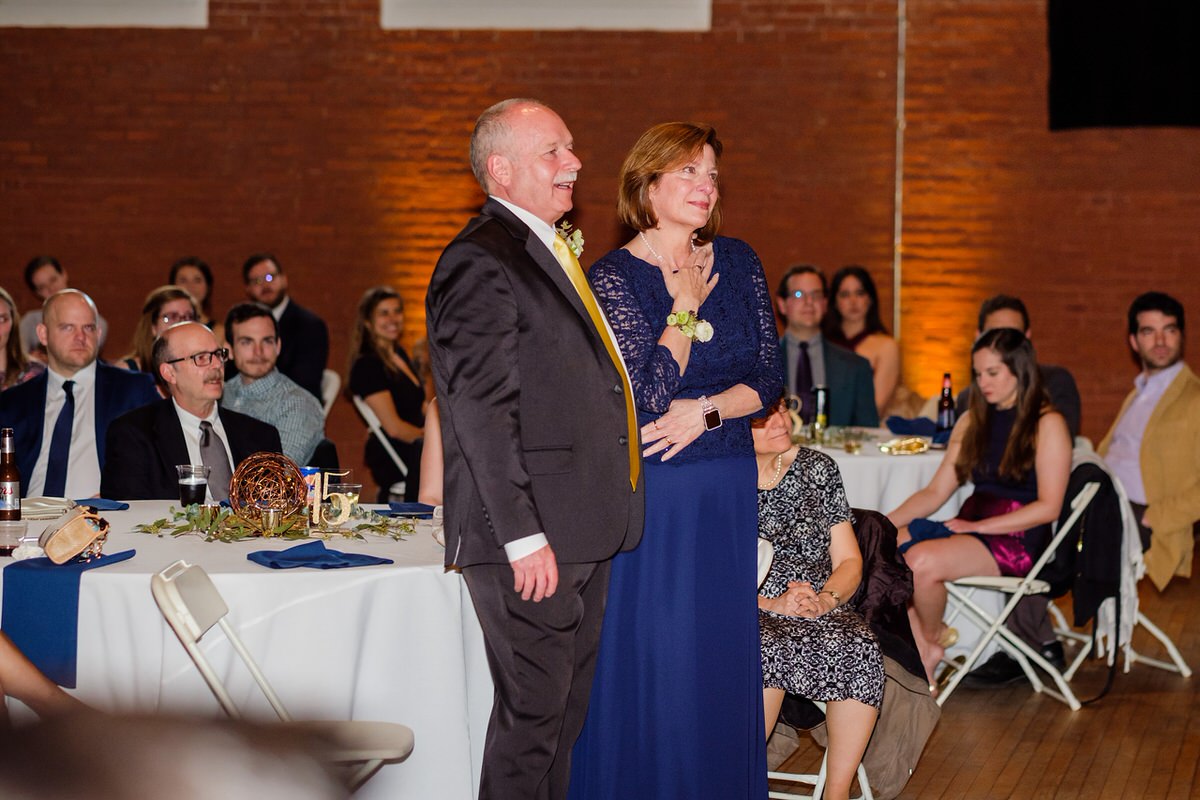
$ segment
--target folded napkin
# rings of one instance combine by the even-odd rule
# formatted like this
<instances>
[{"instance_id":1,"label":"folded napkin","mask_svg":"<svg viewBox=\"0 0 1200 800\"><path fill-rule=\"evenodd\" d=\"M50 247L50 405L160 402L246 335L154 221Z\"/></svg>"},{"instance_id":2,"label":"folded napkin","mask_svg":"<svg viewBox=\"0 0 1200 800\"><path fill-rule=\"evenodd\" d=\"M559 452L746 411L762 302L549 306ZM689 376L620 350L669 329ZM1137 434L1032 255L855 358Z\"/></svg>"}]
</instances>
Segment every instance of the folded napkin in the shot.
<instances>
[{"instance_id":1,"label":"folded napkin","mask_svg":"<svg viewBox=\"0 0 1200 800\"><path fill-rule=\"evenodd\" d=\"M47 558L33 558L12 563L4 568L3 605L0 627L35 665L53 681L68 688L76 687L76 675L79 589L82 572L132 558L136 553L133 549L99 557L89 562L75 561L56 566Z\"/></svg>"},{"instance_id":2,"label":"folded napkin","mask_svg":"<svg viewBox=\"0 0 1200 800\"><path fill-rule=\"evenodd\" d=\"M385 564L393 564L393 560L364 554L350 553L327 549L323 541L317 540L295 546L281 551L267 550L250 552L246 557L257 564L276 569L286 569L300 567L308 567L320 569L328 569Z\"/></svg>"},{"instance_id":3,"label":"folded napkin","mask_svg":"<svg viewBox=\"0 0 1200 800\"><path fill-rule=\"evenodd\" d=\"M924 518L917 518L910 522L908 528L910 540L898 547L898 552L903 553L914 544L923 541L950 537L955 534L942 522L938 522Z\"/></svg>"},{"instance_id":4,"label":"folded napkin","mask_svg":"<svg viewBox=\"0 0 1200 800\"><path fill-rule=\"evenodd\" d=\"M886 419L885 424L889 431L898 435L907 436L923 436L931 439L934 444L944 445L948 443L951 431L949 430L937 432L935 421L921 417L911 419L893 415Z\"/></svg>"},{"instance_id":5,"label":"folded napkin","mask_svg":"<svg viewBox=\"0 0 1200 800\"><path fill-rule=\"evenodd\" d=\"M130 506L127 502L98 498L88 498L74 501L77 505L90 507L94 508L98 511L121 511L128 510Z\"/></svg>"},{"instance_id":6,"label":"folded napkin","mask_svg":"<svg viewBox=\"0 0 1200 800\"><path fill-rule=\"evenodd\" d=\"M433 513L435 506L424 503L414 502L392 502L388 504L392 516L426 519L432 518Z\"/></svg>"}]
</instances>

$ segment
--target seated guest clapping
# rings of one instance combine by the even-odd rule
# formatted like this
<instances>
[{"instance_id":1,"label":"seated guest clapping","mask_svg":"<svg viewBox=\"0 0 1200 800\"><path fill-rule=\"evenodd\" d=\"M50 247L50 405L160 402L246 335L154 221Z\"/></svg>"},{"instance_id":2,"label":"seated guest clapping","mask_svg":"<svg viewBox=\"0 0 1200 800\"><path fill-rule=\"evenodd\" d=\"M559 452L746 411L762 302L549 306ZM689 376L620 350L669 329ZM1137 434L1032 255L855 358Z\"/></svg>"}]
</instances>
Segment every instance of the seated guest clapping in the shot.
<instances>
[{"instance_id":1,"label":"seated guest clapping","mask_svg":"<svg viewBox=\"0 0 1200 800\"><path fill-rule=\"evenodd\" d=\"M207 502L226 501L232 470L248 456L259 451L281 452L280 436L274 427L251 417L217 406L223 392L223 367L229 351L218 348L213 332L197 322L184 322L168 328L155 342L151 361L169 391L169 398L119 416L108 428L107 443L109 458L102 471L101 496L117 499L173 499L179 497L177 465L205 465L209 467Z\"/></svg>"},{"instance_id":2,"label":"seated guest clapping","mask_svg":"<svg viewBox=\"0 0 1200 800\"><path fill-rule=\"evenodd\" d=\"M972 357L974 373L967 414L955 424L945 455L931 482L887 515L900 530L899 539L914 577L914 593L909 612L913 633L931 684L945 648L956 638L942 621L947 597L944 581L971 575L1025 576L1047 543L1050 524L1058 518L1069 478L1072 442L1062 415L1052 407L1044 390L1032 345L1019 330L999 327L983 334L975 343ZM938 524L923 518L937 511L967 479L973 481L975 489L953 520Z\"/></svg>"},{"instance_id":3,"label":"seated guest clapping","mask_svg":"<svg viewBox=\"0 0 1200 800\"><path fill-rule=\"evenodd\" d=\"M751 421L758 470L759 535L773 543L776 555L758 598L766 730L768 737L773 729L786 691L825 703L829 738L826 798L845 798L872 733L883 698L884 668L879 646L865 619L846 605L861 581L862 559L851 523L851 514L837 466L827 455L791 444L789 418L779 405L765 419Z\"/></svg>"},{"instance_id":4,"label":"seated guest clapping","mask_svg":"<svg viewBox=\"0 0 1200 800\"><path fill-rule=\"evenodd\" d=\"M22 495L85 498L97 495L108 452L105 437L110 424L121 414L160 398L149 376L130 373L98 362L99 335L98 314L91 298L76 289L65 289L47 298L36 334L46 352L47 369L38 376L0 394L0 426L13 428Z\"/></svg>"},{"instance_id":5,"label":"seated guest clapping","mask_svg":"<svg viewBox=\"0 0 1200 800\"><path fill-rule=\"evenodd\" d=\"M312 394L278 371L276 364L281 347L276 321L270 310L262 304L247 302L233 306L227 315L225 327L237 373L225 382L221 407L250 416L274 426L279 432L284 454L300 465L309 464L315 449L324 436L324 413L321 405Z\"/></svg>"},{"instance_id":6,"label":"seated guest clapping","mask_svg":"<svg viewBox=\"0 0 1200 800\"><path fill-rule=\"evenodd\" d=\"M165 285L152 290L145 299L133 336L131 351L116 365L131 370L155 374L152 364L152 351L156 338L169 327L181 322L199 320L200 309L196 301L186 289L176 285Z\"/></svg>"}]
</instances>

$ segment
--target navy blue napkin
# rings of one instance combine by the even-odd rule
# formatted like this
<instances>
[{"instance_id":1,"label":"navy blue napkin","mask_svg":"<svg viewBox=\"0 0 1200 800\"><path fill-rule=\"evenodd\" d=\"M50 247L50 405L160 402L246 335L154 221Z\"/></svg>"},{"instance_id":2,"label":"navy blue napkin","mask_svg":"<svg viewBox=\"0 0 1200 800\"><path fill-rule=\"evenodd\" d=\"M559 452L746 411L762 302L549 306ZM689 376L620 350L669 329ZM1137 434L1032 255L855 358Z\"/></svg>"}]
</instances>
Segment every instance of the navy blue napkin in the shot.
<instances>
[{"instance_id":1,"label":"navy blue napkin","mask_svg":"<svg viewBox=\"0 0 1200 800\"><path fill-rule=\"evenodd\" d=\"M111 500L100 498L87 498L73 501L78 505L83 506L88 506L94 508L98 511L121 511L128 510L130 506L126 502Z\"/></svg>"},{"instance_id":2,"label":"navy blue napkin","mask_svg":"<svg viewBox=\"0 0 1200 800\"><path fill-rule=\"evenodd\" d=\"M76 687L76 674L79 591L81 576L84 571L126 560L136 555L132 549L94 559L90 562L74 561L58 566L45 557L14 562L4 568L3 593L3 607L0 626L26 656L50 679L67 688Z\"/></svg>"},{"instance_id":3,"label":"navy blue napkin","mask_svg":"<svg viewBox=\"0 0 1200 800\"><path fill-rule=\"evenodd\" d=\"M248 559L260 565L276 569L287 569L301 567L328 569L385 564L393 564L394 560L364 554L350 553L327 549L323 541L317 540L295 546L281 551L267 550L250 552L247 556Z\"/></svg>"},{"instance_id":4,"label":"navy blue napkin","mask_svg":"<svg viewBox=\"0 0 1200 800\"><path fill-rule=\"evenodd\" d=\"M389 507L392 516L425 519L431 519L435 507L426 503L414 502L390 502Z\"/></svg>"},{"instance_id":5,"label":"navy blue napkin","mask_svg":"<svg viewBox=\"0 0 1200 800\"><path fill-rule=\"evenodd\" d=\"M955 534L942 522L938 522L924 518L917 518L910 522L908 528L910 540L898 547L898 552L903 553L914 544L923 541L950 537Z\"/></svg>"},{"instance_id":6,"label":"navy blue napkin","mask_svg":"<svg viewBox=\"0 0 1200 800\"><path fill-rule=\"evenodd\" d=\"M949 440L951 431L949 430L938 432L933 420L921 417L911 419L893 415L886 419L885 424L890 432L903 436L919 436L930 438L934 444L947 444Z\"/></svg>"}]
</instances>

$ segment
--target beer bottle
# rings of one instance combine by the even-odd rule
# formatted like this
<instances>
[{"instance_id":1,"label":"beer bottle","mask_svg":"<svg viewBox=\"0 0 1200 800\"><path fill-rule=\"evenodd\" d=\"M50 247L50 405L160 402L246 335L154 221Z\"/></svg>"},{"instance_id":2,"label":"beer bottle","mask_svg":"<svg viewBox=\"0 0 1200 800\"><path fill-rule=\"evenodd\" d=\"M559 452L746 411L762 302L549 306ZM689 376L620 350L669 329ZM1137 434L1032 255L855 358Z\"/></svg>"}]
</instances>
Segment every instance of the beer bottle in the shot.
<instances>
[{"instance_id":1,"label":"beer bottle","mask_svg":"<svg viewBox=\"0 0 1200 800\"><path fill-rule=\"evenodd\" d=\"M11 427L0 428L0 521L21 519L20 494L20 476L16 461L14 442L14 432Z\"/></svg>"},{"instance_id":2,"label":"beer bottle","mask_svg":"<svg viewBox=\"0 0 1200 800\"><path fill-rule=\"evenodd\" d=\"M952 390L951 377L949 372L943 374L943 381L940 400L939 398L936 426L937 432L950 431L956 422L955 402Z\"/></svg>"}]
</instances>

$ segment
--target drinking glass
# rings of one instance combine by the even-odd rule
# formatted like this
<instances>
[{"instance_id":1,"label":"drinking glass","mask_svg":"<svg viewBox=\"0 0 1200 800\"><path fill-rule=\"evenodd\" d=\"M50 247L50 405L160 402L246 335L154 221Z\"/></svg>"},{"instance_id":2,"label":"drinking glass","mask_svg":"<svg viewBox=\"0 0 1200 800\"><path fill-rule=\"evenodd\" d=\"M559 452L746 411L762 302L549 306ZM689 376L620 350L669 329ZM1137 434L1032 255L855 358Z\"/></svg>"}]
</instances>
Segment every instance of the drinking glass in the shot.
<instances>
[{"instance_id":1,"label":"drinking glass","mask_svg":"<svg viewBox=\"0 0 1200 800\"><path fill-rule=\"evenodd\" d=\"M203 465L177 465L180 503L185 506L204 503L206 494L210 467Z\"/></svg>"}]
</instances>

